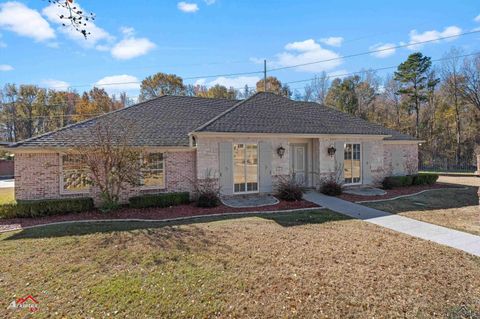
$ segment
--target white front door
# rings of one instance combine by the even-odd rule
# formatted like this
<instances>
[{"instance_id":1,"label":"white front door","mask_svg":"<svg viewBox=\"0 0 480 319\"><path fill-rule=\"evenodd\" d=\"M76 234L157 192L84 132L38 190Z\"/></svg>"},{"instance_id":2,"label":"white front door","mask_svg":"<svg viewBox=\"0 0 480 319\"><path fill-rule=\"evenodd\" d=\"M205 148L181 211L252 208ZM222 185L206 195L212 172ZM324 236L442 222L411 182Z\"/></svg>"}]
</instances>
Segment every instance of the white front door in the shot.
<instances>
[{"instance_id":1,"label":"white front door","mask_svg":"<svg viewBox=\"0 0 480 319\"><path fill-rule=\"evenodd\" d=\"M293 144L291 147L291 155L290 157L291 171L297 181L298 182L304 185L308 184L307 183L307 144Z\"/></svg>"}]
</instances>

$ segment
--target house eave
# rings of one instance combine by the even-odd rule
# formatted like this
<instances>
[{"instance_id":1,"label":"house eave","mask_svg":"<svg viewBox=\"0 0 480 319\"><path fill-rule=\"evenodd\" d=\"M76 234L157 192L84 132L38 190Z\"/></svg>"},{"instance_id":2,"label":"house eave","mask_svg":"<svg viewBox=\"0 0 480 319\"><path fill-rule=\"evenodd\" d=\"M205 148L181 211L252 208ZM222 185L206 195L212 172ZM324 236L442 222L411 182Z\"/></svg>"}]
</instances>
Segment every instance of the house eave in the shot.
<instances>
[{"instance_id":1,"label":"house eave","mask_svg":"<svg viewBox=\"0 0 480 319\"><path fill-rule=\"evenodd\" d=\"M222 137L230 137L228 138L237 137L272 137L276 138L280 137L291 138L321 138L344 139L354 139L358 138L365 139L383 140L392 136L390 135L362 134L316 134L294 133L256 133L234 132L191 132L188 136L193 136Z\"/></svg>"},{"instance_id":2,"label":"house eave","mask_svg":"<svg viewBox=\"0 0 480 319\"><path fill-rule=\"evenodd\" d=\"M21 146L13 148L5 148L10 153L16 154L25 153L33 154L48 153L67 153L71 151L75 150L75 147L24 147ZM167 152L177 152L192 151L196 149L194 147L186 146L133 146L131 147L140 150L156 151Z\"/></svg>"}]
</instances>

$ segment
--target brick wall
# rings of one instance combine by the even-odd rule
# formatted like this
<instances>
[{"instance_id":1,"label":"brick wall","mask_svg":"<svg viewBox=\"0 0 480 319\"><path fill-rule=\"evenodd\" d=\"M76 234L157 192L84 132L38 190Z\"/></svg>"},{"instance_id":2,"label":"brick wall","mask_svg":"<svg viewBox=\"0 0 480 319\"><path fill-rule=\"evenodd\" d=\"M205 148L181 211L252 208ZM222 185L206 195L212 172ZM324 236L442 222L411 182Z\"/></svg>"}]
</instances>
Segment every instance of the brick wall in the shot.
<instances>
[{"instance_id":1,"label":"brick wall","mask_svg":"<svg viewBox=\"0 0 480 319\"><path fill-rule=\"evenodd\" d=\"M19 153L15 155L15 195L16 199L26 200L37 199L43 199L60 198L59 188L60 179L59 168L59 155L54 153L36 154L31 154Z\"/></svg>"},{"instance_id":2,"label":"brick wall","mask_svg":"<svg viewBox=\"0 0 480 319\"><path fill-rule=\"evenodd\" d=\"M60 155L55 153L19 153L15 155L15 193L16 199L25 200L58 198L86 196L92 197L98 204L100 197L100 193L98 188L92 187L88 194L61 194L60 189L61 170L60 163ZM192 182L196 175L196 151L165 152L165 189L160 190L156 189L143 190L138 187L132 187L127 185L121 193L120 198L123 203L127 202L129 197L150 193L169 192L188 191L192 191Z\"/></svg>"},{"instance_id":3,"label":"brick wall","mask_svg":"<svg viewBox=\"0 0 480 319\"><path fill-rule=\"evenodd\" d=\"M384 143L384 166L385 176L400 175L414 174L418 172L418 144L398 144Z\"/></svg>"}]
</instances>

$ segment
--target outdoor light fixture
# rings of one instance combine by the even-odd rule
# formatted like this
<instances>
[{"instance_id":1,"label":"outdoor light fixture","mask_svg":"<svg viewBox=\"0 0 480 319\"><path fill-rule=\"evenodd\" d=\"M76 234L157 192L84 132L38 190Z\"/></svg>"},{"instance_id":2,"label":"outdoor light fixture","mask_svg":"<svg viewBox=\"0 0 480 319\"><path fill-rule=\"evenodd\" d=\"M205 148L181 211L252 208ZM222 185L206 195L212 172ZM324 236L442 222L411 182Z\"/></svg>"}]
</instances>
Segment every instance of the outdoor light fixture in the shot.
<instances>
[{"instance_id":1,"label":"outdoor light fixture","mask_svg":"<svg viewBox=\"0 0 480 319\"><path fill-rule=\"evenodd\" d=\"M336 148L332 145L330 146L329 146L327 150L328 154L328 155L333 156L334 156L336 152Z\"/></svg>"},{"instance_id":2,"label":"outdoor light fixture","mask_svg":"<svg viewBox=\"0 0 480 319\"><path fill-rule=\"evenodd\" d=\"M281 146L277 148L277 153L280 158L282 158L284 156L285 152L285 148L282 146Z\"/></svg>"}]
</instances>

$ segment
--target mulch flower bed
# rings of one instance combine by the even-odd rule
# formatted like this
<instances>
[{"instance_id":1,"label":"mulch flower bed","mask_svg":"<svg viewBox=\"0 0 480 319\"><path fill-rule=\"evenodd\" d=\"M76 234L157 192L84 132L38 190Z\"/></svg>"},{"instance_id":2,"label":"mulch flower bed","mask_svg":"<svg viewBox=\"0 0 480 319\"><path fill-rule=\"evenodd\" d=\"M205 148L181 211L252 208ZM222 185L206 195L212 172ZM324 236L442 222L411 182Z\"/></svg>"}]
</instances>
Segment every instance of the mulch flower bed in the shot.
<instances>
[{"instance_id":1,"label":"mulch flower bed","mask_svg":"<svg viewBox=\"0 0 480 319\"><path fill-rule=\"evenodd\" d=\"M409 195L417 193L426 190L448 188L453 188L459 186L439 183L431 185L415 185L406 187L402 187L389 190L385 190L386 194L377 196L364 196L344 193L337 197L351 202L365 201L376 200L380 200L393 198L404 195Z\"/></svg>"},{"instance_id":2,"label":"mulch flower bed","mask_svg":"<svg viewBox=\"0 0 480 319\"><path fill-rule=\"evenodd\" d=\"M0 219L0 232L17 229L30 226L47 224L56 222L88 220L123 219L138 219L159 220L176 218L181 217L191 217L205 215L216 215L220 214L244 212L278 211L307 208L318 208L319 206L313 203L304 200L291 202L282 200L277 204L268 206L245 208L234 208L222 205L212 208L202 208L196 207L194 203L186 205L173 206L168 208L150 208L134 209L125 207L112 212L106 213L97 210L80 213L73 213L62 215L48 216L36 218L24 218Z\"/></svg>"}]
</instances>

